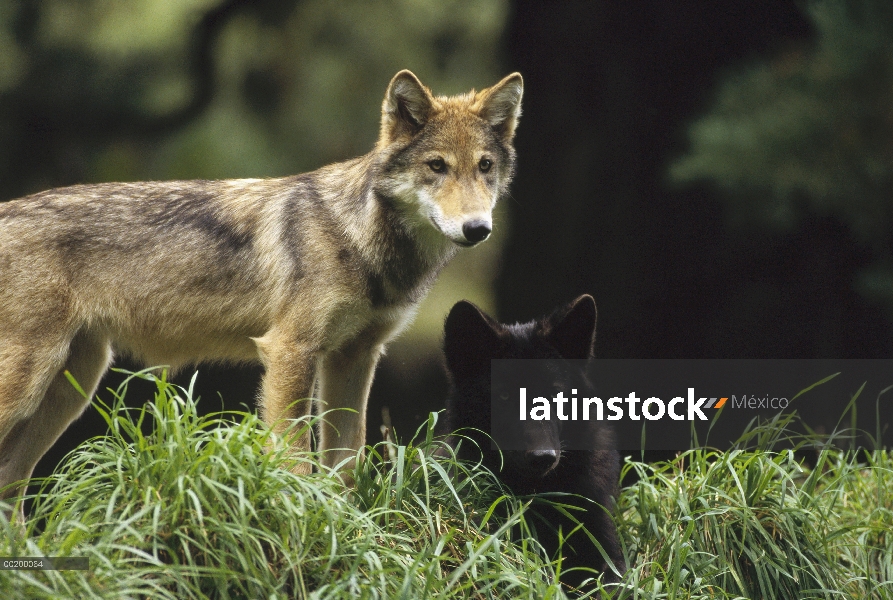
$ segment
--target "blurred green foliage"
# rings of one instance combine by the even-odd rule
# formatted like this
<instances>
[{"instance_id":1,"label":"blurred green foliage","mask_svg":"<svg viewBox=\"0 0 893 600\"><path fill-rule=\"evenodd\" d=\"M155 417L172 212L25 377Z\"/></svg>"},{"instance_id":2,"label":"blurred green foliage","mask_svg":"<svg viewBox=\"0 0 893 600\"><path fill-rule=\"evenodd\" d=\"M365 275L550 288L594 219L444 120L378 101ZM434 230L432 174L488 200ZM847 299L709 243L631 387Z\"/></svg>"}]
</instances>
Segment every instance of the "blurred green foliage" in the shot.
<instances>
[{"instance_id":1,"label":"blurred green foliage","mask_svg":"<svg viewBox=\"0 0 893 600\"><path fill-rule=\"evenodd\" d=\"M885 299L893 306L893 97L893 4L887 0L817 0L805 5L817 35L808 48L794 47L772 60L727 76L719 89L713 108L690 128L690 152L671 165L670 176L676 182L707 180L722 189L732 223L762 226L781 231L793 230L806 215L833 215L847 225L855 237L872 249L877 259L875 266L863 272L855 284L864 295Z\"/></svg>"},{"instance_id":2,"label":"blurred green foliage","mask_svg":"<svg viewBox=\"0 0 893 600\"><path fill-rule=\"evenodd\" d=\"M509 0L261 0L254 2L215 0L49 0L7 0L0 4L0 199L74 183L160 179L267 177L303 172L369 152L377 137L381 101L390 78L401 69L410 68L437 94L450 94L490 85L503 76L500 51ZM466 296L492 309L491 283L503 234L497 214L496 236L479 250L466 251L443 276L414 329L426 338L441 336L443 316L454 301ZM192 69L193 33L206 14L229 3L238 6L226 19L211 49L214 81L210 104L182 126L153 132L151 120L175 113L191 102L200 86ZM141 130L133 125L138 122L151 124Z\"/></svg>"}]
</instances>

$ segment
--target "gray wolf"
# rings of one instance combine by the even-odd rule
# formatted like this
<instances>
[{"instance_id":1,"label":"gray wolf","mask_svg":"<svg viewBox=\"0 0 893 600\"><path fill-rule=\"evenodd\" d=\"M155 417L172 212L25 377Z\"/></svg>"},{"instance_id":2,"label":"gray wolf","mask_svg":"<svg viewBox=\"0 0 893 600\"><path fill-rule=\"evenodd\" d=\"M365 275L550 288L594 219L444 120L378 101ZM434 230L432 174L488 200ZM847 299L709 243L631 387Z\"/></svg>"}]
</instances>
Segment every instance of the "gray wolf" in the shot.
<instances>
[{"instance_id":1,"label":"gray wolf","mask_svg":"<svg viewBox=\"0 0 893 600\"><path fill-rule=\"evenodd\" d=\"M11 483L29 478L37 461L88 404L63 375L67 369L91 396L115 354L128 354L147 364L177 367L206 361L229 363L260 362L265 368L260 397L261 417L281 433L291 420L311 413L314 388L328 414L317 441L325 466L346 465L364 443L366 403L375 367L386 343L405 328L436 277L460 247L474 246L490 236L493 208L512 178L515 160L512 142L519 116L523 82L517 73L482 91L451 97L434 96L410 71L401 71L390 82L383 102L379 141L368 155L286 178L96 184L49 190L0 205L0 490L0 498L16 498L24 489ZM310 435L303 435L294 446L308 449Z\"/></svg>"},{"instance_id":2,"label":"gray wolf","mask_svg":"<svg viewBox=\"0 0 893 600\"><path fill-rule=\"evenodd\" d=\"M565 442L571 433L560 427L561 421L518 421L524 448L499 452L492 444L490 359L590 359L593 355L597 308L591 296L584 295L546 317L522 324L502 325L470 302L459 302L451 310L445 324L444 351L451 387L446 406L446 427L468 438L458 444L458 458L481 461L517 495L556 492L576 495L553 498L558 502L582 509L572 513L598 541L619 573L625 572L625 562L613 520L605 510L613 505L619 480L619 458L611 432L594 421L577 422L582 430L573 432L578 444L581 439L588 450L568 449ZM579 530L568 536L577 524L546 503L535 505L537 536L551 557L560 547L556 530L560 527L567 538L563 547L562 584L579 590L586 579L604 572L603 582L618 580L601 554L585 533ZM558 374L557 389L568 392L577 380L573 370Z\"/></svg>"}]
</instances>

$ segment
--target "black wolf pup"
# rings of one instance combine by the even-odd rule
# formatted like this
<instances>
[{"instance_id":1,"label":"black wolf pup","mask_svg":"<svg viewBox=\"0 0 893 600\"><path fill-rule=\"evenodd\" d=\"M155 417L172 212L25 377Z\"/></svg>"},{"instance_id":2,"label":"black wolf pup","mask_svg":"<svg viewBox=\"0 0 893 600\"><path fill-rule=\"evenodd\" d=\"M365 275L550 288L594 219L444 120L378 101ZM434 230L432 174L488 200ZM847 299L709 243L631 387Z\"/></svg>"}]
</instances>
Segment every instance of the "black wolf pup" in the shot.
<instances>
[{"instance_id":1,"label":"black wolf pup","mask_svg":"<svg viewBox=\"0 0 893 600\"><path fill-rule=\"evenodd\" d=\"M461 429L475 444L466 440L459 446L459 458L481 461L517 495L558 491L578 495L553 498L558 502L586 509L571 512L599 542L618 572L625 572L625 563L613 521L607 511L613 504L619 478L619 459L610 430L592 421L577 421L579 430L571 432L563 421L518 421L525 450L509 450L502 453L494 449L488 436L491 432L490 359L588 359L592 357L595 337L596 307L592 296L584 295L545 318L521 324L500 324L468 301L459 302L452 309L445 323L445 356L452 387L447 403L446 424L452 432ZM617 577L584 531L578 529L564 542L561 578L564 585L579 588L585 579L596 576L590 569L605 573L603 581L616 581ZM538 519L531 520L546 551L553 556L559 545L557 529L566 536L578 525L552 507L537 508ZM578 442L585 440L586 450L566 449L566 436L573 434ZM567 391L574 385L573 375L566 372L556 384Z\"/></svg>"}]
</instances>

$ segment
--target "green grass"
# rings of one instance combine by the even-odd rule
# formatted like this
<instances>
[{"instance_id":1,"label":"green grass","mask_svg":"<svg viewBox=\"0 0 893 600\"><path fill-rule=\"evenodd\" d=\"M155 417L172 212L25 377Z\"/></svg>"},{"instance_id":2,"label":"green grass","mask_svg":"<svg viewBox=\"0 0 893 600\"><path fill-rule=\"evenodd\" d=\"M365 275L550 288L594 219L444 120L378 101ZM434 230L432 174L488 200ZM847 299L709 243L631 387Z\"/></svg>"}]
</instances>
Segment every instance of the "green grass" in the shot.
<instances>
[{"instance_id":1,"label":"green grass","mask_svg":"<svg viewBox=\"0 0 893 600\"><path fill-rule=\"evenodd\" d=\"M555 566L528 535L524 512L530 500L508 495L487 470L458 462L433 434L434 417L410 445L397 446L388 460L383 459L384 445L369 449L353 474L357 486L349 491L310 454L290 457L286 444L249 413L223 413L199 417L191 392L146 373L135 375L156 383L155 401L138 410L123 407L124 384L109 405L93 402L109 423L110 434L88 441L67 457L52 477L28 488L36 499L25 531L0 519L0 556L88 556L90 571L0 571L0 598L563 598L563 592L553 583ZM614 598L682 599L747 598L760 599L852 598L893 599L893 457L884 451L858 455L824 448L813 471L806 468L789 452L692 450L669 462L651 465L627 460L624 469L638 473L640 480L620 493L616 518L630 566L622 587L613 588ZM313 462L320 472L300 477L289 470L296 460Z\"/></svg>"},{"instance_id":2,"label":"green grass","mask_svg":"<svg viewBox=\"0 0 893 600\"><path fill-rule=\"evenodd\" d=\"M868 461L860 461L852 454L828 450L820 452L816 469L806 470L790 451L780 452L734 450L724 453L696 450L682 454L676 462L650 465L629 462L625 468L636 470L641 478L637 484L623 491L620 503L623 511L617 523L637 560L625 583L640 589L642 598L742 598L791 600L814 598L893 599L893 458L885 451L862 456Z\"/></svg>"}]
</instances>

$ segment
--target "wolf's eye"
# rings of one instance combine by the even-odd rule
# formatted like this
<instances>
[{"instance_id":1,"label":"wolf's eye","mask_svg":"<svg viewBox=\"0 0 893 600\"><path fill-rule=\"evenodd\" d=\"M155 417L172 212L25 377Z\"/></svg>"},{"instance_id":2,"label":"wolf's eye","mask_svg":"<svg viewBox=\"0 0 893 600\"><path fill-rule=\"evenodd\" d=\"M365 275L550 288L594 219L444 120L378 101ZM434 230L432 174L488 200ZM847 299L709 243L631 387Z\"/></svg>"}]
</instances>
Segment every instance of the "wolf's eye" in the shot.
<instances>
[{"instance_id":1,"label":"wolf's eye","mask_svg":"<svg viewBox=\"0 0 893 600\"><path fill-rule=\"evenodd\" d=\"M481 172L486 173L489 171L492 166L492 161L486 158L482 158L479 162L479 168Z\"/></svg>"},{"instance_id":2,"label":"wolf's eye","mask_svg":"<svg viewBox=\"0 0 893 600\"><path fill-rule=\"evenodd\" d=\"M445 172L446 168L445 163L443 159L438 158L430 161L427 163L431 170L437 173L441 173Z\"/></svg>"}]
</instances>

